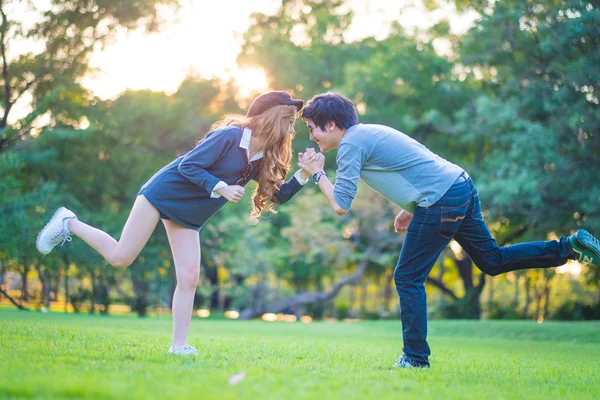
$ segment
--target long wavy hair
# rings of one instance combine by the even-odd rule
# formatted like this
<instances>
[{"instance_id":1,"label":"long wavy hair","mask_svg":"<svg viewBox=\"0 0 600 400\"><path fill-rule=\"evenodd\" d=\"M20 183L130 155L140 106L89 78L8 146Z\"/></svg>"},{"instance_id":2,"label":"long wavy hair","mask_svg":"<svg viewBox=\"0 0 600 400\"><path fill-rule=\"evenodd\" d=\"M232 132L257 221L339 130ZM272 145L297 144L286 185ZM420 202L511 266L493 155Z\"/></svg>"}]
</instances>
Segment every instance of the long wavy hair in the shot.
<instances>
[{"instance_id":1,"label":"long wavy hair","mask_svg":"<svg viewBox=\"0 0 600 400\"><path fill-rule=\"evenodd\" d=\"M212 126L211 130L225 126L237 126L251 129L253 137L259 137L263 139L263 157L258 164L258 174L254 178L258 183L252 196L252 203L251 220L256 223L264 211L277 212L274 208L276 204L275 196L291 167L292 153L292 142L294 134L293 125L289 122L297 116L297 110L295 106L282 105L275 106L256 116L251 117L235 114L226 115Z\"/></svg>"}]
</instances>

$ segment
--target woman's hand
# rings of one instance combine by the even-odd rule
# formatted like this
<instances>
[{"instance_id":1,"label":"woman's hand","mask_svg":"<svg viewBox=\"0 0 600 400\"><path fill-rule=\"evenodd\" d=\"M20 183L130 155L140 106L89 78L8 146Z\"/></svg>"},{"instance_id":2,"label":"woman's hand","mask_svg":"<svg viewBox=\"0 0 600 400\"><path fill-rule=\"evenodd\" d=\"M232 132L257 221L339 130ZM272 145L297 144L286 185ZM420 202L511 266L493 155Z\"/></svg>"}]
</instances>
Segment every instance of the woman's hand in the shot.
<instances>
[{"instance_id":1,"label":"woman's hand","mask_svg":"<svg viewBox=\"0 0 600 400\"><path fill-rule=\"evenodd\" d=\"M310 148L311 149L306 149L306 153L299 153L299 161L298 166L304 171L311 176L318 172L323 170L325 161L325 156L321 153L316 153L314 149Z\"/></svg>"},{"instance_id":2,"label":"woman's hand","mask_svg":"<svg viewBox=\"0 0 600 400\"><path fill-rule=\"evenodd\" d=\"M411 221L413 217L414 216L410 213L404 210L402 210L396 217L394 223L394 228L395 232L399 233L400 232L406 232Z\"/></svg>"},{"instance_id":3,"label":"woman's hand","mask_svg":"<svg viewBox=\"0 0 600 400\"><path fill-rule=\"evenodd\" d=\"M218 194L222 196L228 200L235 203L239 202L244 195L245 191L244 187L237 185L230 185L215 191Z\"/></svg>"},{"instance_id":4,"label":"woman's hand","mask_svg":"<svg viewBox=\"0 0 600 400\"><path fill-rule=\"evenodd\" d=\"M298 153L298 165L303 164L309 163L317 160L318 158L317 154L314 150L314 149L309 153L307 148L307 153L301 153L303 152ZM301 175L303 179L309 179L312 175L304 169L301 169Z\"/></svg>"}]
</instances>

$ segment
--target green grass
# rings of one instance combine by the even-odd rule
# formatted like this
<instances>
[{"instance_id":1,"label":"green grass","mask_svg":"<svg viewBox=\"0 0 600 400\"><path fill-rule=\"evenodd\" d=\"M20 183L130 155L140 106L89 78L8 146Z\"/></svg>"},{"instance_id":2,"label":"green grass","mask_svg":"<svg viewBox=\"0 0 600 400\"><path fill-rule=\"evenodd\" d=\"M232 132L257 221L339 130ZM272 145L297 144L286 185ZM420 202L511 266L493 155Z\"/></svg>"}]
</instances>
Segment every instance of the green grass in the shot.
<instances>
[{"instance_id":1,"label":"green grass","mask_svg":"<svg viewBox=\"0 0 600 400\"><path fill-rule=\"evenodd\" d=\"M567 399L600 398L600 323L574 323L515 321L431 321L429 338L433 353L431 370L408 370L390 368L401 350L401 324L394 321L381 322L293 324L193 319L189 342L200 350L196 358L171 356L165 353L170 343L171 323L168 319L49 314L0 310L0 398L11 398L236 399L414 399L430 398L439 399L512 399L516 398ZM236 385L230 386L227 378L239 372L245 372L245 379Z\"/></svg>"}]
</instances>

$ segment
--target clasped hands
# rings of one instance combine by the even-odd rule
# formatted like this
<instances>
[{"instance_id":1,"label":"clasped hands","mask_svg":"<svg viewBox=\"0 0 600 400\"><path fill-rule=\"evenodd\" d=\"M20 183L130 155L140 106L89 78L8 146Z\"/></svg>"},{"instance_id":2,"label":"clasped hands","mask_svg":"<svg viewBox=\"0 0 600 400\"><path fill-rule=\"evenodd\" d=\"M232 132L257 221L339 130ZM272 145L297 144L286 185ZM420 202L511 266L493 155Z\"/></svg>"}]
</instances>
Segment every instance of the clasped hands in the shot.
<instances>
[{"instance_id":1,"label":"clasped hands","mask_svg":"<svg viewBox=\"0 0 600 400\"><path fill-rule=\"evenodd\" d=\"M308 179L317 172L323 170L325 159L324 155L316 152L313 148L309 148L303 153L298 153L299 167L302 168L302 174L304 179ZM239 185L230 185L214 191L218 194L221 195L227 200L235 203L239 202L244 195L245 191L245 188Z\"/></svg>"},{"instance_id":2,"label":"clasped hands","mask_svg":"<svg viewBox=\"0 0 600 400\"><path fill-rule=\"evenodd\" d=\"M324 169L325 157L322 153L317 153L314 148L307 148L305 152L298 153L298 166L302 169L303 175L305 179Z\"/></svg>"}]
</instances>

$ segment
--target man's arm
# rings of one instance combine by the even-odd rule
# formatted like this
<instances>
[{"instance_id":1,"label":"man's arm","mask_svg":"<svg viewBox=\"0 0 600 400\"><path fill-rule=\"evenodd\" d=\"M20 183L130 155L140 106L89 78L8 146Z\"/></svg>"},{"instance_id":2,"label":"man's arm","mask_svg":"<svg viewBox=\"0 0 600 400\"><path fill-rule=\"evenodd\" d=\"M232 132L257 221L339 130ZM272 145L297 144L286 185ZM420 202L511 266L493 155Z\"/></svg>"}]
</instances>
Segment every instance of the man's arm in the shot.
<instances>
[{"instance_id":1,"label":"man's arm","mask_svg":"<svg viewBox=\"0 0 600 400\"><path fill-rule=\"evenodd\" d=\"M349 144L343 144L338 149L338 168L336 174L336 181L334 186L326 177L322 176L318 182L318 186L334 210L339 215L344 215L350 210L352 202L357 192L361 169L366 159L366 151L360 146ZM316 161L311 163L303 162L299 163L299 166L312 175L317 172L322 171L325 159L323 154L317 154L320 157L318 165ZM307 149L306 155L313 153L315 149Z\"/></svg>"},{"instance_id":2,"label":"man's arm","mask_svg":"<svg viewBox=\"0 0 600 400\"><path fill-rule=\"evenodd\" d=\"M307 149L307 153L299 153L299 165L302 169L305 172L311 176L323 170L325 159L324 155L320 153L319 154L315 153L314 149ZM324 174L319 177L317 184L331 206L338 215L344 215L350 210L342 208L336 200L334 194L334 187Z\"/></svg>"},{"instance_id":3,"label":"man's arm","mask_svg":"<svg viewBox=\"0 0 600 400\"><path fill-rule=\"evenodd\" d=\"M333 195L333 186L326 176L321 176L318 182L318 185L321 191L324 195L335 212L339 215L345 215L349 210L344 209L338 204Z\"/></svg>"}]
</instances>

